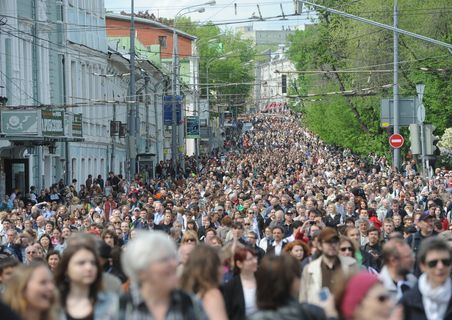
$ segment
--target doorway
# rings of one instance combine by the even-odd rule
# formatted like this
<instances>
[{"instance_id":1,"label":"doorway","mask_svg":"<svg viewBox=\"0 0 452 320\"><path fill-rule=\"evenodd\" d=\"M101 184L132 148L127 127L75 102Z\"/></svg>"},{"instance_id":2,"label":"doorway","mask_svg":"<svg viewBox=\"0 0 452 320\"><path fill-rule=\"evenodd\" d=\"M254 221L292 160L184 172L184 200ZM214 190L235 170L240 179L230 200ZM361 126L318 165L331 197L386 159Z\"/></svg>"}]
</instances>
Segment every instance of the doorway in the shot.
<instances>
[{"instance_id":1,"label":"doorway","mask_svg":"<svg viewBox=\"0 0 452 320\"><path fill-rule=\"evenodd\" d=\"M4 159L5 169L5 180L6 194L11 194L15 189L19 189L24 196L29 190L29 159Z\"/></svg>"}]
</instances>

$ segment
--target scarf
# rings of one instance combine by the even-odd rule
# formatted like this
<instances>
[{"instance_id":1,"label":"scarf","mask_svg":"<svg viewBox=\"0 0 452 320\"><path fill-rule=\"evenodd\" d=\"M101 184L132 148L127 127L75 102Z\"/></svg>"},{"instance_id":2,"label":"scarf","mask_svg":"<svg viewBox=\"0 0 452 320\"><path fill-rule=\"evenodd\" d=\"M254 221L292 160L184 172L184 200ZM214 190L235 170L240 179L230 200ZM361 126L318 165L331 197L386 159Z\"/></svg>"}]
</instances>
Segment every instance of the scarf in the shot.
<instances>
[{"instance_id":1,"label":"scarf","mask_svg":"<svg viewBox=\"0 0 452 320\"><path fill-rule=\"evenodd\" d=\"M420 276L419 281L419 291L421 292L424 309L428 320L440 320L444 319L444 318L452 292L452 282L450 278L447 279L445 283L438 287L432 288L429 282L425 273Z\"/></svg>"}]
</instances>

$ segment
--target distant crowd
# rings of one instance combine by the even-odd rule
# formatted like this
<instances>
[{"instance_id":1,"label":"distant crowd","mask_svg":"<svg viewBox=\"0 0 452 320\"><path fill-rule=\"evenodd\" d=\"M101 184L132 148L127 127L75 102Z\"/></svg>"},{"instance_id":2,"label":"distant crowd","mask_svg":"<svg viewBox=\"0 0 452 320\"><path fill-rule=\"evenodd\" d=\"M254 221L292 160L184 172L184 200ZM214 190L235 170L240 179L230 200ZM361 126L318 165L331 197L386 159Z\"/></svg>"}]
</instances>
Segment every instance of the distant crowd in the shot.
<instances>
[{"instance_id":1,"label":"distant crowd","mask_svg":"<svg viewBox=\"0 0 452 320\"><path fill-rule=\"evenodd\" d=\"M399 170L394 170L387 159L378 155L357 156L350 151L327 145L300 124L300 117L289 112L277 115L250 115L242 119L250 129L228 138L223 149L203 157L186 157L185 165L174 171L171 160L159 161L153 178L146 173L138 174L130 181L111 171L106 178L90 174L83 183L74 180L68 186L61 180L47 189L37 190L32 186L25 194L18 189L4 198L0 205L0 315L1 319L249 319L430 319L452 319L452 172L446 168L436 168L433 178L425 178L419 173L417 160L407 157Z\"/></svg>"}]
</instances>

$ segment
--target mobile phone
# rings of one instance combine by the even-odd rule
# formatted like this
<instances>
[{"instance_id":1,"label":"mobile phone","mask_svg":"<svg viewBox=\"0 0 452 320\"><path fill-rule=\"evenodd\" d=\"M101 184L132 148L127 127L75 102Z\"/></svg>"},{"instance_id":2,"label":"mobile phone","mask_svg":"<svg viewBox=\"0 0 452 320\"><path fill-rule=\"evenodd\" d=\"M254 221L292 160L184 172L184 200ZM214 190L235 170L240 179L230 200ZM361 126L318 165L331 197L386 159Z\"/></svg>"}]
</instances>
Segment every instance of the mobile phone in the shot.
<instances>
[{"instance_id":1,"label":"mobile phone","mask_svg":"<svg viewBox=\"0 0 452 320\"><path fill-rule=\"evenodd\" d=\"M330 290L326 287L323 287L319 292L319 298L321 301L325 301L329 298L330 294Z\"/></svg>"}]
</instances>

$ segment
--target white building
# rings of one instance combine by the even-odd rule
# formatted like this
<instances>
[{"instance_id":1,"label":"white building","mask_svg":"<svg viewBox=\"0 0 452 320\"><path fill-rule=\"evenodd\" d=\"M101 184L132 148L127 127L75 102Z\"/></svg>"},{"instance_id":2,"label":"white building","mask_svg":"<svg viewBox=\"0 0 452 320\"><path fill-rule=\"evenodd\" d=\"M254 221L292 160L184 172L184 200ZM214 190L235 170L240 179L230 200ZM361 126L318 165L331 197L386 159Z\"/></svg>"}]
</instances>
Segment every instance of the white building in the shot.
<instances>
[{"instance_id":1,"label":"white building","mask_svg":"<svg viewBox=\"0 0 452 320\"><path fill-rule=\"evenodd\" d=\"M39 189L52 185L62 179L69 183L75 178L82 185L89 174L106 176L109 170L124 175L128 169L128 156L138 156L139 164L147 166L152 171L154 155L160 160L163 156L163 148L158 146L158 137L162 140L163 133L158 131L158 121L163 118L160 113L155 114L156 105L161 103L163 74L149 62L143 61L138 63L136 79L137 90L141 88L134 99L138 106L139 121L136 145L131 146L125 134L112 136L110 130L111 121L118 121L126 125L128 107L131 100L128 96L129 70L127 58L107 48L104 0L67 0L57 1L1 0L0 13L9 17L2 20L5 24L0 26L0 95L9 98L1 115L0 164L0 196L17 188L26 193L32 184Z\"/></svg>"},{"instance_id":2,"label":"white building","mask_svg":"<svg viewBox=\"0 0 452 320\"><path fill-rule=\"evenodd\" d=\"M266 61L256 63L255 72L255 79L256 83L255 88L255 107L257 112L278 112L287 109L288 103L287 96L291 87L295 81L297 77L295 66L293 64L286 56L286 49L284 46L280 46L276 52L268 52L268 58Z\"/></svg>"}]
</instances>

